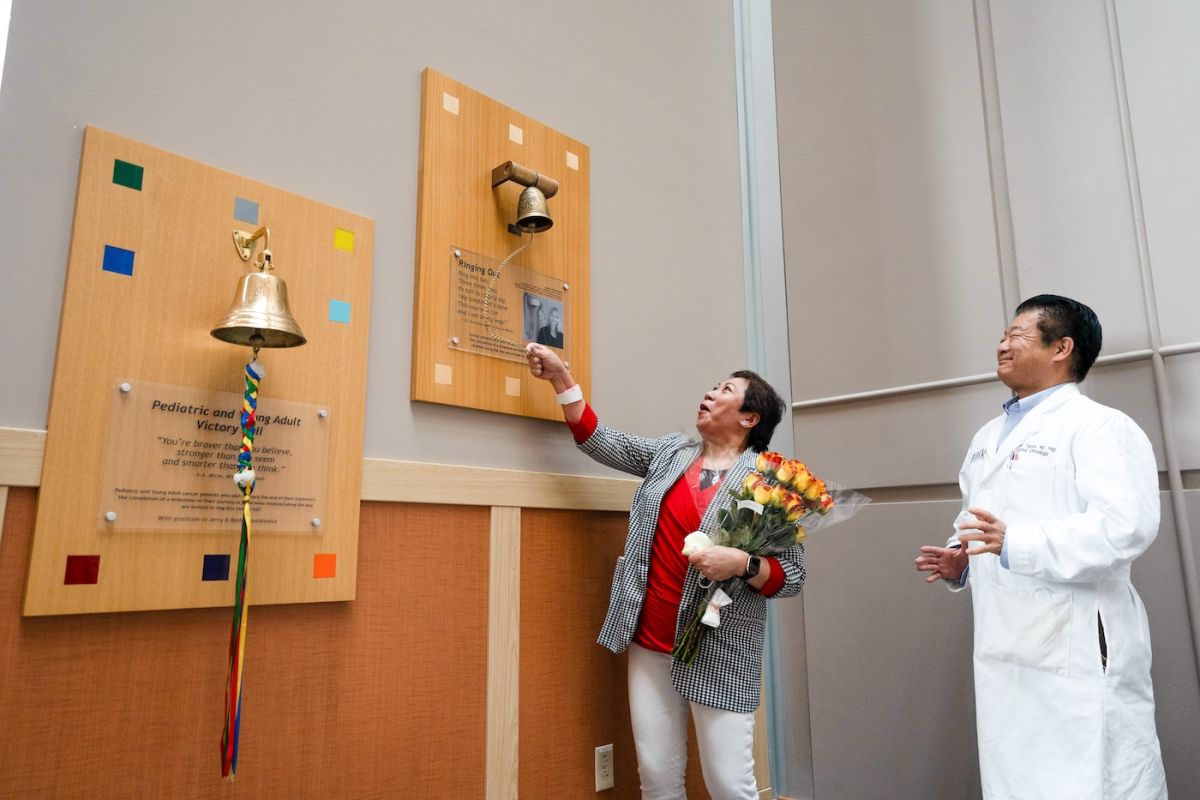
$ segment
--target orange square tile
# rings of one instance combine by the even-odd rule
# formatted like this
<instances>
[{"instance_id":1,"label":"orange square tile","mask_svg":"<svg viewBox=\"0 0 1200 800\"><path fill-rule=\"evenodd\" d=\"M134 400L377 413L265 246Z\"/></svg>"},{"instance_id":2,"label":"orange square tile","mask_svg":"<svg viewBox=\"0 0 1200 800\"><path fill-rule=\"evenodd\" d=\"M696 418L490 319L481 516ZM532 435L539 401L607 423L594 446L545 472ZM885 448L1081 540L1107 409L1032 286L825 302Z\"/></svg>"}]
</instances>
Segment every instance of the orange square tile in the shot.
<instances>
[{"instance_id":1,"label":"orange square tile","mask_svg":"<svg viewBox=\"0 0 1200 800\"><path fill-rule=\"evenodd\" d=\"M328 554L321 554L319 553L314 555L313 570L313 579L335 578L336 574L336 554L332 553Z\"/></svg>"}]
</instances>

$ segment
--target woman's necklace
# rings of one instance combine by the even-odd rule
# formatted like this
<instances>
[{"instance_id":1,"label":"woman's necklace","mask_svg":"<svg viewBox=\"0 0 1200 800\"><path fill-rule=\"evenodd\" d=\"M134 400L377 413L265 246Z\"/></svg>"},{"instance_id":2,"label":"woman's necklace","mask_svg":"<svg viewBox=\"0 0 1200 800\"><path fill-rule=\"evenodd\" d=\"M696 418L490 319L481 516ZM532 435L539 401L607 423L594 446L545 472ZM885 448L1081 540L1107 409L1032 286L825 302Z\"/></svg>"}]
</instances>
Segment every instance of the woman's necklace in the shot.
<instances>
[{"instance_id":1,"label":"woman's necklace","mask_svg":"<svg viewBox=\"0 0 1200 800\"><path fill-rule=\"evenodd\" d=\"M728 469L710 469L702 466L700 472L699 481L698 485L700 490L704 490L717 485L723 478Z\"/></svg>"},{"instance_id":2,"label":"woman's necklace","mask_svg":"<svg viewBox=\"0 0 1200 800\"><path fill-rule=\"evenodd\" d=\"M736 460L737 454L730 451L722 451L720 452L706 452L702 454L699 482L699 489L703 490L720 483L729 468Z\"/></svg>"}]
</instances>

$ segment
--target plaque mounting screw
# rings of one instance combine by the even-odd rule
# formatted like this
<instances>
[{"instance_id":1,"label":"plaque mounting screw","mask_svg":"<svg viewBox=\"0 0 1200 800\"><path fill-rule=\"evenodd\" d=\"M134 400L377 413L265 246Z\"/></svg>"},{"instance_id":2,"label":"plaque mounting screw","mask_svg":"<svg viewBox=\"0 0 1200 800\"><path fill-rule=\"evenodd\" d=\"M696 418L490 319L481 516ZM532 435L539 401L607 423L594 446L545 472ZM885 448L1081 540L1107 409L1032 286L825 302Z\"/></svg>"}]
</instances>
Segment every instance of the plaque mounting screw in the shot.
<instances>
[{"instance_id":1,"label":"plaque mounting screw","mask_svg":"<svg viewBox=\"0 0 1200 800\"><path fill-rule=\"evenodd\" d=\"M321 523L320 518L315 517L311 519L311 523L313 527L320 527Z\"/></svg>"},{"instance_id":2,"label":"plaque mounting screw","mask_svg":"<svg viewBox=\"0 0 1200 800\"><path fill-rule=\"evenodd\" d=\"M456 248L453 252L454 252L455 257L461 257L461 250Z\"/></svg>"},{"instance_id":3,"label":"plaque mounting screw","mask_svg":"<svg viewBox=\"0 0 1200 800\"><path fill-rule=\"evenodd\" d=\"M460 341L459 337L455 336L450 338L450 342L452 345L457 347L460 343Z\"/></svg>"},{"instance_id":4,"label":"plaque mounting screw","mask_svg":"<svg viewBox=\"0 0 1200 800\"><path fill-rule=\"evenodd\" d=\"M119 388L122 393L128 393L132 390L132 386L129 382L124 382L120 384Z\"/></svg>"},{"instance_id":5,"label":"plaque mounting screw","mask_svg":"<svg viewBox=\"0 0 1200 800\"><path fill-rule=\"evenodd\" d=\"M570 367L570 362L568 361L564 361L564 366L569 369Z\"/></svg>"},{"instance_id":6,"label":"plaque mounting screw","mask_svg":"<svg viewBox=\"0 0 1200 800\"><path fill-rule=\"evenodd\" d=\"M107 511L104 516L106 521L110 522L114 522L117 517L116 511Z\"/></svg>"},{"instance_id":7,"label":"plaque mounting screw","mask_svg":"<svg viewBox=\"0 0 1200 800\"><path fill-rule=\"evenodd\" d=\"M328 416L328 411L325 409L320 409L318 412L318 417L322 418L327 418Z\"/></svg>"},{"instance_id":8,"label":"plaque mounting screw","mask_svg":"<svg viewBox=\"0 0 1200 800\"><path fill-rule=\"evenodd\" d=\"M565 291L569 291L569 283L564 282L563 285L563 290Z\"/></svg>"}]
</instances>

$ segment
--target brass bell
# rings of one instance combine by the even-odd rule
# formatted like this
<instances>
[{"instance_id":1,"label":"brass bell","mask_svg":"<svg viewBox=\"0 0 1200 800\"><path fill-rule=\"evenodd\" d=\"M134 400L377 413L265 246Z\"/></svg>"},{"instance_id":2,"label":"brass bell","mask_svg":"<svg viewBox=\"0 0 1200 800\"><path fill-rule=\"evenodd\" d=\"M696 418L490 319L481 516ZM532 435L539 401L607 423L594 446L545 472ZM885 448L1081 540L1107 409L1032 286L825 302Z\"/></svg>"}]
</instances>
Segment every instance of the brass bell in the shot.
<instances>
[{"instance_id":1,"label":"brass bell","mask_svg":"<svg viewBox=\"0 0 1200 800\"><path fill-rule=\"evenodd\" d=\"M518 200L516 227L523 232L538 233L549 229L554 224L549 214L547 200L542 191L535 186L531 186L524 189L521 193Z\"/></svg>"},{"instance_id":2,"label":"brass bell","mask_svg":"<svg viewBox=\"0 0 1200 800\"><path fill-rule=\"evenodd\" d=\"M231 309L211 332L212 337L231 343L256 348L282 348L299 346L306 343L306 339L289 308L286 285L282 279L270 273L272 269L270 249L264 249L255 265L256 270L242 276L239 281ZM240 231L234 231L235 245L244 261L248 261L252 253L254 240L270 236L264 226L252 236Z\"/></svg>"},{"instance_id":3,"label":"brass bell","mask_svg":"<svg viewBox=\"0 0 1200 800\"><path fill-rule=\"evenodd\" d=\"M538 233L549 229L553 224L547 205L548 198L555 196L559 188L558 181L509 160L499 165L492 170L491 180L493 189L508 181L527 187L519 194L517 212L517 223L508 225L508 231L518 235L525 233Z\"/></svg>"}]
</instances>

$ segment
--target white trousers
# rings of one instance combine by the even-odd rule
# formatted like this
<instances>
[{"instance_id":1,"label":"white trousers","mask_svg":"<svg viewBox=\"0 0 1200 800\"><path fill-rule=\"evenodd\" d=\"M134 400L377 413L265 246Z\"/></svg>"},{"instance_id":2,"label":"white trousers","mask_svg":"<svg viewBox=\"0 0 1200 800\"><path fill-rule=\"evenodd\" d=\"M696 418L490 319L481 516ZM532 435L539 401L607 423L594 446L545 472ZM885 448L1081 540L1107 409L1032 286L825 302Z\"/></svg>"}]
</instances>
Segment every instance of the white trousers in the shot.
<instances>
[{"instance_id":1,"label":"white trousers","mask_svg":"<svg viewBox=\"0 0 1200 800\"><path fill-rule=\"evenodd\" d=\"M757 784L754 776L753 743L754 715L731 712L688 701L673 688L670 675L672 655L648 650L631 643L628 649L629 703L643 800L686 800L685 773L687 754L687 723L689 706L695 726L704 782L713 800L756 800Z\"/></svg>"}]
</instances>

